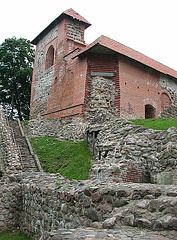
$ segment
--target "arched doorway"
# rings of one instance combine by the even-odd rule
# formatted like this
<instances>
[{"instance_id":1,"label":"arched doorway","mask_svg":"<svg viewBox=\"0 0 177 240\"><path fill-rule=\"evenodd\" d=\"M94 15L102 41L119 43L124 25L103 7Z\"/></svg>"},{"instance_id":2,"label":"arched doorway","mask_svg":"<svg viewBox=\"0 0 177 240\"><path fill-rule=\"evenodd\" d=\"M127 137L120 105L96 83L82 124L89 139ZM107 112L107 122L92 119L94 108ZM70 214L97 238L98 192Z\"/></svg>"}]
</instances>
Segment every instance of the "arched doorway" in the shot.
<instances>
[{"instance_id":1,"label":"arched doorway","mask_svg":"<svg viewBox=\"0 0 177 240\"><path fill-rule=\"evenodd\" d=\"M148 104L146 105L145 106L145 119L154 118L155 118L156 112L156 110L152 105Z\"/></svg>"}]
</instances>

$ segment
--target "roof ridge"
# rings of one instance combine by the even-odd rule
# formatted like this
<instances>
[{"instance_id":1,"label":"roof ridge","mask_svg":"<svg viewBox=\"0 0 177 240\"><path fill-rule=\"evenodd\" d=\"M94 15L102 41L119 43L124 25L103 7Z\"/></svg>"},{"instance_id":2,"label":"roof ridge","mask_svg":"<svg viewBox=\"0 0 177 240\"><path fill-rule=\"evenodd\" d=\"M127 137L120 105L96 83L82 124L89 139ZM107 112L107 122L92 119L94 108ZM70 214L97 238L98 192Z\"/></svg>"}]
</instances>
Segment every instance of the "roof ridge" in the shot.
<instances>
[{"instance_id":1,"label":"roof ridge","mask_svg":"<svg viewBox=\"0 0 177 240\"><path fill-rule=\"evenodd\" d=\"M139 62L156 70L160 72L168 75L177 78L177 71L157 61L152 58L147 56L140 52L121 43L115 40L104 35L102 35L99 37L94 41L81 51L74 57L76 57L80 55L85 52L90 51L88 50L92 48L98 44L99 44L105 47L123 55L135 60L135 61Z\"/></svg>"},{"instance_id":2,"label":"roof ridge","mask_svg":"<svg viewBox=\"0 0 177 240\"><path fill-rule=\"evenodd\" d=\"M131 47L128 47L127 45L120 43L120 42L113 39L104 35L102 35L100 36L111 40L125 47L126 48L127 48L135 52L136 52L141 55L154 61L157 63L158 63L172 70L177 72L176 70L160 62L159 61L152 58L146 55L135 49Z\"/></svg>"},{"instance_id":3,"label":"roof ridge","mask_svg":"<svg viewBox=\"0 0 177 240\"><path fill-rule=\"evenodd\" d=\"M90 25L92 24L88 21L77 12L72 8L70 8L68 9L61 13L63 14L60 15L65 14L73 18L74 19L76 19L83 22L84 23L88 24L86 25Z\"/></svg>"}]
</instances>

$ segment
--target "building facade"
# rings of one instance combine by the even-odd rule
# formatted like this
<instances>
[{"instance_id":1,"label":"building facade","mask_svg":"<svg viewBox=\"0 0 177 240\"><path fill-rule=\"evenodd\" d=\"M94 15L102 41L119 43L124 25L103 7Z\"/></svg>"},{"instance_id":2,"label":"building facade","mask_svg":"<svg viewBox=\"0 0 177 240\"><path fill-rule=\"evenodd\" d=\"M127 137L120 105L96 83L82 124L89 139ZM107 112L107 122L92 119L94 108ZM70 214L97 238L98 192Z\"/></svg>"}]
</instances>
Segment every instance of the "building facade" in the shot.
<instances>
[{"instance_id":1,"label":"building facade","mask_svg":"<svg viewBox=\"0 0 177 240\"><path fill-rule=\"evenodd\" d=\"M40 117L49 118L66 118L81 117L90 118L100 111L107 111L113 114L119 118L124 118L128 119L137 118L177 117L177 72L150 58L107 37L101 36L92 43L87 45L84 40L84 30L91 25L88 21L81 16L72 9L69 9L64 12L39 34L32 42L36 47L36 51L31 92L31 119Z\"/></svg>"}]
</instances>

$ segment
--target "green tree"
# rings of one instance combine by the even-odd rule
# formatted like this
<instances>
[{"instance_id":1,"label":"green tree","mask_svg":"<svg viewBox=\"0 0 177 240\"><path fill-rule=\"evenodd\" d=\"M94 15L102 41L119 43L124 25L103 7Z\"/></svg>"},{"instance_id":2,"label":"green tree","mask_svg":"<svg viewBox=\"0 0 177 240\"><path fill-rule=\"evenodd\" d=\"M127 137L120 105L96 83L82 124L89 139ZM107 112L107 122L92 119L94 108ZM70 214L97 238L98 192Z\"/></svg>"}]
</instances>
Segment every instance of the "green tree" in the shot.
<instances>
[{"instance_id":1,"label":"green tree","mask_svg":"<svg viewBox=\"0 0 177 240\"><path fill-rule=\"evenodd\" d=\"M29 117L30 93L30 89L32 74L33 65L34 57L34 49L29 40L23 38L17 39L15 37L9 38L4 41L0 46L0 105L6 109L7 115L11 118L18 117L22 120L30 118Z\"/></svg>"}]
</instances>

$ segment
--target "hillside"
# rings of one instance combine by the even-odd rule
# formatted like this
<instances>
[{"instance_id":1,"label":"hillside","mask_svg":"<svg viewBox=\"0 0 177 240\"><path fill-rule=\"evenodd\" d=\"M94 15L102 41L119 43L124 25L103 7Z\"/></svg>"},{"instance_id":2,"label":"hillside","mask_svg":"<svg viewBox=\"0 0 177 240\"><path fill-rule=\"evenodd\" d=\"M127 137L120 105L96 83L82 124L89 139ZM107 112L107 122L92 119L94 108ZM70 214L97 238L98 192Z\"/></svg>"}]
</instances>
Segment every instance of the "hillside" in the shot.
<instances>
[{"instance_id":1,"label":"hillside","mask_svg":"<svg viewBox=\"0 0 177 240\"><path fill-rule=\"evenodd\" d=\"M84 141L80 142L64 141L58 141L56 137L39 137L37 138L31 138L31 143L34 150L38 157L45 172L52 173L59 173L64 176L71 180L73 179L80 180L88 179L88 173L91 166L91 162L93 157L90 151L86 146L86 144Z\"/></svg>"},{"instance_id":2,"label":"hillside","mask_svg":"<svg viewBox=\"0 0 177 240\"><path fill-rule=\"evenodd\" d=\"M135 125L141 125L147 128L158 130L166 130L171 127L176 127L177 129L177 119L165 118L153 118L151 119L139 119L129 120Z\"/></svg>"},{"instance_id":3,"label":"hillside","mask_svg":"<svg viewBox=\"0 0 177 240\"><path fill-rule=\"evenodd\" d=\"M91 163L93 159L93 156L90 151L86 146L86 144L84 141L80 142L64 141L60 141L55 137L39 137L30 139L34 151L37 155L45 172L52 173L59 173L64 176L71 180L73 179L80 180L88 179L89 171L91 167ZM165 130L171 127L177 127L177 119L165 119L141 119L129 120L135 125L141 125L147 128L158 130Z\"/></svg>"}]
</instances>

